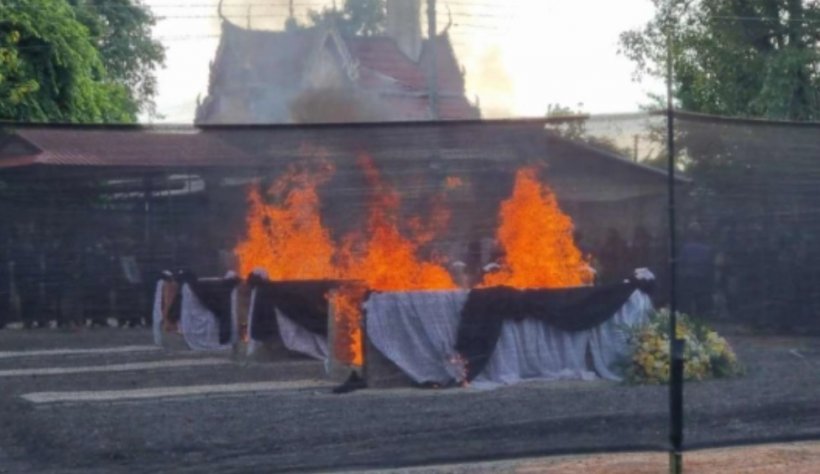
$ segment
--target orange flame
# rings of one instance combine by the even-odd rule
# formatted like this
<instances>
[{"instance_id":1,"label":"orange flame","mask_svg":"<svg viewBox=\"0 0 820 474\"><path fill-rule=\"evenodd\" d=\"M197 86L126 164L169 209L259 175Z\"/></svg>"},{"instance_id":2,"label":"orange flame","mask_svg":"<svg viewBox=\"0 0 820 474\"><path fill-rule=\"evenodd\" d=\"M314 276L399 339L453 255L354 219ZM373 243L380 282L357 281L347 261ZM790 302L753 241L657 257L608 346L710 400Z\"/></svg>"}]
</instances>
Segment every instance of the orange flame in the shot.
<instances>
[{"instance_id":1,"label":"orange flame","mask_svg":"<svg viewBox=\"0 0 820 474\"><path fill-rule=\"evenodd\" d=\"M363 366L363 336L361 328L362 313L361 308L365 301L367 289L361 285L347 284L328 294L329 301L333 311L335 330L335 337L332 349L337 360L350 365Z\"/></svg>"},{"instance_id":2,"label":"orange flame","mask_svg":"<svg viewBox=\"0 0 820 474\"><path fill-rule=\"evenodd\" d=\"M246 275L257 268L265 268L271 280L331 279L338 276L337 270L332 263L335 247L328 231L322 224L319 212L320 204L317 187L328 180L334 171L331 166L323 165L317 172L299 167L290 167L285 174L268 188L267 196L278 199L280 203L267 203L257 184L250 189L246 239L236 247L235 253L238 258L240 275Z\"/></svg>"},{"instance_id":3,"label":"orange flame","mask_svg":"<svg viewBox=\"0 0 820 474\"><path fill-rule=\"evenodd\" d=\"M340 250L340 262L343 268L342 272L347 278L364 281L370 289L382 291L398 290L449 289L457 287L447 270L438 263L422 261L417 256L419 246L433 239L436 228L449 218L449 214L434 216L433 222L429 227L417 222L414 227L420 228L425 227L425 232L417 232L416 240L412 240L404 236L399 229L399 220L400 198L398 193L383 181L371 158L362 155L358 162L372 191L372 198L369 203L366 231L353 233L346 237Z\"/></svg>"},{"instance_id":4,"label":"orange flame","mask_svg":"<svg viewBox=\"0 0 820 474\"><path fill-rule=\"evenodd\" d=\"M337 336L333 344L334 355L340 362L361 366L363 357L360 309L367 290L390 291L451 289L458 287L440 261L419 258L419 249L431 242L447 227L451 215L442 196L435 196L429 219L410 218L404 233L400 227L401 198L398 192L384 181L370 157L363 156L358 160L371 192L366 223L362 231L348 233L336 244L321 219L318 186L328 181L335 170L326 164L312 170L302 167L292 167L262 194L258 186L250 188L246 239L235 248L241 274L245 275L257 268L264 268L272 280L337 279L362 282L343 286L328 296L333 307ZM513 195L502 204L497 237L505 253L500 272L486 275L482 286L504 285L519 288L549 288L579 286L592 282L588 263L574 244L572 219L560 210L554 194L539 182L535 167L518 170ZM453 184L461 185L461 179L445 182L447 189Z\"/></svg>"},{"instance_id":5,"label":"orange flame","mask_svg":"<svg viewBox=\"0 0 820 474\"><path fill-rule=\"evenodd\" d=\"M457 189L464 186L464 181L459 177L455 176L451 176L446 178L445 182L445 186L447 190L452 190Z\"/></svg>"},{"instance_id":6,"label":"orange flame","mask_svg":"<svg viewBox=\"0 0 820 474\"><path fill-rule=\"evenodd\" d=\"M590 284L592 280L589 264L575 244L573 237L574 226L571 218L560 210L554 193L539 182L536 167L527 167L517 171L513 195L502 203L497 238L505 253L500 271L485 275L483 286L509 286L517 288L557 288L579 286Z\"/></svg>"},{"instance_id":7,"label":"orange flame","mask_svg":"<svg viewBox=\"0 0 820 474\"><path fill-rule=\"evenodd\" d=\"M246 239L235 248L241 274L245 275L257 268L265 268L271 280L336 279L362 281L367 289L378 290L445 289L456 287L446 269L440 264L419 259L418 249L433 240L449 221L449 211L440 200L436 201L430 221L414 220L409 227L414 238L407 238L399 229L401 196L383 180L372 160L364 155L358 160L372 193L365 230L351 233L344 237L340 246L335 245L328 230L322 225L317 187L327 181L335 170L326 165L315 171L292 167L268 189L267 195L280 203L267 203L257 187L250 189ZM361 285L345 285L329 296L335 312L337 337L333 349L338 360L360 366L363 358L360 309L364 296Z\"/></svg>"}]
</instances>

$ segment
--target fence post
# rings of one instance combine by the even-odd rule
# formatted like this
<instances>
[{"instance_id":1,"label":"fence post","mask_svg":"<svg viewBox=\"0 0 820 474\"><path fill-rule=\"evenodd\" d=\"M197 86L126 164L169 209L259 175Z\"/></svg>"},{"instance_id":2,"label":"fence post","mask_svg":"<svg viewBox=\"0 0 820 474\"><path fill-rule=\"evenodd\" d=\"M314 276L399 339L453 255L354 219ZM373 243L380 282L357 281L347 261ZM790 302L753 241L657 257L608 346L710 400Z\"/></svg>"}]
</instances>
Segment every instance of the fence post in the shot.
<instances>
[{"instance_id":1,"label":"fence post","mask_svg":"<svg viewBox=\"0 0 820 474\"><path fill-rule=\"evenodd\" d=\"M670 322L669 332L670 346L670 371L669 394L670 420L670 473L675 474L683 473L682 458L683 436L683 380L684 358L684 342L678 338L677 328L676 270L677 266L676 229L675 174L676 169L675 156L675 143L673 89L673 56L672 52L673 38L670 30L667 39L667 126L669 234Z\"/></svg>"}]
</instances>

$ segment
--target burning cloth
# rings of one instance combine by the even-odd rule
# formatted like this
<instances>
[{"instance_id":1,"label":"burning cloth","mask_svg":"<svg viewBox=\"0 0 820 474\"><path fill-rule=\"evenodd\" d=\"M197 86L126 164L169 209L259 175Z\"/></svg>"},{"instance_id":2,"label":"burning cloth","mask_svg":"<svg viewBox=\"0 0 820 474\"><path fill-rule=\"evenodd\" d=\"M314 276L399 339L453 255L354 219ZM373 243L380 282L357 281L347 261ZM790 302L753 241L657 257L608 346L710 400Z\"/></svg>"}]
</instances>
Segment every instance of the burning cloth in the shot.
<instances>
[{"instance_id":1,"label":"burning cloth","mask_svg":"<svg viewBox=\"0 0 820 474\"><path fill-rule=\"evenodd\" d=\"M626 353L627 345L623 328L644 322L653 308L647 292L651 278L641 272L642 278L637 277L620 284L598 287L521 291L508 288L494 288L469 291L396 292L373 294L366 303L367 336L374 346L416 382L446 385L455 381L484 385L511 384L526 379L620 379L615 368L620 357Z\"/></svg>"}]
</instances>

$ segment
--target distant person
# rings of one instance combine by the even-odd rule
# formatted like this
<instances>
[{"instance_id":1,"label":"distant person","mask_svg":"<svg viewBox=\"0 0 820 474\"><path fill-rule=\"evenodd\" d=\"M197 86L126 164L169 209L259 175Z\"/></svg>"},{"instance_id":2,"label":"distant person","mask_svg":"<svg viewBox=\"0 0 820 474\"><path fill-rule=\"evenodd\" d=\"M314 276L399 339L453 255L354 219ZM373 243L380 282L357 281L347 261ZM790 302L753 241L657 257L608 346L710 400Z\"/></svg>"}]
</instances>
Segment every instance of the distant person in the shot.
<instances>
[{"instance_id":1,"label":"distant person","mask_svg":"<svg viewBox=\"0 0 820 474\"><path fill-rule=\"evenodd\" d=\"M618 231L613 228L609 228L602 246L598 253L598 259L600 263L600 276L602 281L606 283L617 281L622 278L631 274L626 264L629 257L629 249L626 242Z\"/></svg>"},{"instance_id":2,"label":"distant person","mask_svg":"<svg viewBox=\"0 0 820 474\"><path fill-rule=\"evenodd\" d=\"M455 283L460 287L466 289L470 288L471 284L470 278L467 272L467 264L459 260L459 261L454 262L450 265L451 271L451 275Z\"/></svg>"},{"instance_id":3,"label":"distant person","mask_svg":"<svg viewBox=\"0 0 820 474\"><path fill-rule=\"evenodd\" d=\"M63 275L65 279L62 285L61 310L61 322L63 326L71 328L78 328L84 324L83 305L83 292L84 286L83 277L83 249L79 239L75 236L66 243L65 254L63 261L64 268Z\"/></svg>"},{"instance_id":4,"label":"distant person","mask_svg":"<svg viewBox=\"0 0 820 474\"><path fill-rule=\"evenodd\" d=\"M635 268L650 266L652 260L652 237L648 230L643 226L637 226L634 230L633 237L629 249L629 265Z\"/></svg>"},{"instance_id":5,"label":"distant person","mask_svg":"<svg viewBox=\"0 0 820 474\"><path fill-rule=\"evenodd\" d=\"M679 279L678 294L680 298L681 308L684 312L696 316L704 315L711 310L713 297L715 268L715 252L712 246L706 242L704 233L699 223L695 222L688 227L684 241L680 248L678 259L678 271Z\"/></svg>"},{"instance_id":6,"label":"distant person","mask_svg":"<svg viewBox=\"0 0 820 474\"><path fill-rule=\"evenodd\" d=\"M117 286L117 311L120 327L137 327L145 324L145 315L148 309L143 307L142 303L143 293L143 279L136 258L132 255L120 255L118 259L120 272L118 272L120 276L116 278Z\"/></svg>"},{"instance_id":7,"label":"distant person","mask_svg":"<svg viewBox=\"0 0 820 474\"><path fill-rule=\"evenodd\" d=\"M27 235L23 235L17 240L14 252L14 278L19 296L21 318L25 329L30 329L36 327L40 324L39 317L40 306L39 289L41 280L40 257L34 244Z\"/></svg>"},{"instance_id":8,"label":"distant person","mask_svg":"<svg viewBox=\"0 0 820 474\"><path fill-rule=\"evenodd\" d=\"M53 318L59 327L64 327L66 323L63 312L63 300L65 284L68 278L67 267L68 253L61 238L51 238L44 247L43 258L43 300L41 304L43 316L47 318Z\"/></svg>"},{"instance_id":9,"label":"distant person","mask_svg":"<svg viewBox=\"0 0 820 474\"><path fill-rule=\"evenodd\" d=\"M482 244L480 240L476 239L469 242L467 248L466 258L463 262L465 266L462 271L467 275L468 283L468 288L479 282L482 274L482 268L484 264L482 256Z\"/></svg>"},{"instance_id":10,"label":"distant person","mask_svg":"<svg viewBox=\"0 0 820 474\"><path fill-rule=\"evenodd\" d=\"M9 243L7 239L0 237L0 329L4 329L11 319L11 264L9 260L9 256L8 247Z\"/></svg>"},{"instance_id":11,"label":"distant person","mask_svg":"<svg viewBox=\"0 0 820 474\"><path fill-rule=\"evenodd\" d=\"M110 309L109 292L111 288L113 275L111 258L108 252L107 240L99 239L93 244L87 247L84 252L83 271L83 301L84 317L90 320L91 326L107 326L107 320Z\"/></svg>"}]
</instances>

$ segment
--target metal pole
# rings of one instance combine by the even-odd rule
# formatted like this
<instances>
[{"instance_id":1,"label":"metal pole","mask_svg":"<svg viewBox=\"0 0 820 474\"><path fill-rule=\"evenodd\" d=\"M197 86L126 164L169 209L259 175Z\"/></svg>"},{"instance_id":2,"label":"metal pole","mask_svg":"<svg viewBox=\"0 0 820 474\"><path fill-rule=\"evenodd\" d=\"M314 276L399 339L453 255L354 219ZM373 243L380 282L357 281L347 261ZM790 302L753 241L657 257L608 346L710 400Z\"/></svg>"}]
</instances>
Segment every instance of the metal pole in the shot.
<instances>
[{"instance_id":1,"label":"metal pole","mask_svg":"<svg viewBox=\"0 0 820 474\"><path fill-rule=\"evenodd\" d=\"M437 56L437 47L436 0L427 0L428 30L429 42L430 48L428 76L429 98L432 119L439 119L438 91Z\"/></svg>"},{"instance_id":2,"label":"metal pole","mask_svg":"<svg viewBox=\"0 0 820 474\"><path fill-rule=\"evenodd\" d=\"M670 473L679 474L683 472L682 457L683 435L683 355L684 349L683 340L679 340L676 329L677 325L676 273L677 261L675 182L674 106L673 101L673 72L672 35L669 33L667 44L667 131L668 177L669 246L669 290L670 326L669 330L670 338L670 378L669 391L670 413Z\"/></svg>"}]
</instances>

